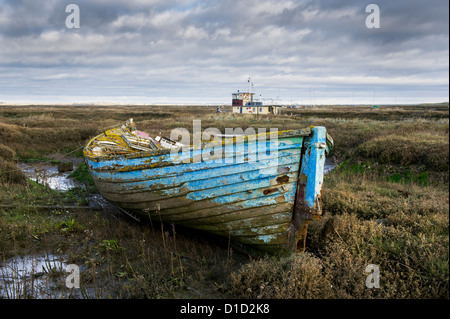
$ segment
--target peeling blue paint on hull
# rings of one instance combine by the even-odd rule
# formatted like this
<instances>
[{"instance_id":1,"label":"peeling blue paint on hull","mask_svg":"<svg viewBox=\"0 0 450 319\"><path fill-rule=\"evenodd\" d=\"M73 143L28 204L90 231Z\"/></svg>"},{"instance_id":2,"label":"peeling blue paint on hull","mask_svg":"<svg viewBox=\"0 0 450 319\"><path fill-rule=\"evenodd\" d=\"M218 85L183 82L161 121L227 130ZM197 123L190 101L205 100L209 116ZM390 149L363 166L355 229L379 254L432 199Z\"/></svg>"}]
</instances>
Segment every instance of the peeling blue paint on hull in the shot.
<instances>
[{"instance_id":1,"label":"peeling blue paint on hull","mask_svg":"<svg viewBox=\"0 0 450 319\"><path fill-rule=\"evenodd\" d=\"M93 156L91 151L96 139L91 140L84 152L86 162L93 180L101 195L110 202L130 212L154 219L198 229L231 238L235 242L266 251L294 251L302 238L309 222L321 215L321 202L323 174L327 144L327 135L324 127L313 127L306 129L279 132L277 138L261 142L257 139L246 138L242 145L223 143L216 146L213 150L221 155L214 159L195 162L194 158L212 150L191 148L189 153L174 157L169 151L142 152L129 155L105 156ZM178 163L181 158L188 159L190 163Z\"/></svg>"}]
</instances>

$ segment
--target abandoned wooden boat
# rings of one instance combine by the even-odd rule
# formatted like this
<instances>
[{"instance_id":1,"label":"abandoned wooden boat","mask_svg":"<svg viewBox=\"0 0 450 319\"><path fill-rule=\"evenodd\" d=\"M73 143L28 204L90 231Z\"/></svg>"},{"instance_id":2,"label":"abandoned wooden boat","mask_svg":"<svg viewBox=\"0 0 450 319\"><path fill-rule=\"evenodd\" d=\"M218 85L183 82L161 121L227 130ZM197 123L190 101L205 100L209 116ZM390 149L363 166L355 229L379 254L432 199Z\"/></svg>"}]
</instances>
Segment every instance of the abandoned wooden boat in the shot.
<instances>
[{"instance_id":1,"label":"abandoned wooden boat","mask_svg":"<svg viewBox=\"0 0 450 319\"><path fill-rule=\"evenodd\" d=\"M278 252L290 252L303 248L308 224L321 216L321 198L325 157L333 142L323 127L310 127L303 129L264 133L230 137L217 135L212 141L204 141L198 145L188 146L160 137L153 139L136 129L131 119L121 127L108 130L92 139L84 149L85 161L97 189L106 200L134 215L203 230L230 238L233 242L265 251Z\"/></svg>"}]
</instances>

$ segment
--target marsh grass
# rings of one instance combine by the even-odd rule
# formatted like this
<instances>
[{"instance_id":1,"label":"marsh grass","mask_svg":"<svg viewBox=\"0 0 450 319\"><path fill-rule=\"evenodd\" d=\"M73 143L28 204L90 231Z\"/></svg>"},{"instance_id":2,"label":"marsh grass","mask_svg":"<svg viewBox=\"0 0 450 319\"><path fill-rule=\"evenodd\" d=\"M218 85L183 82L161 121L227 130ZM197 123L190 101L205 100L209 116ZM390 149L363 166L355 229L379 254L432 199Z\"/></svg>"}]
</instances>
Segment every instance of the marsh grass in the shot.
<instances>
[{"instance_id":1,"label":"marsh grass","mask_svg":"<svg viewBox=\"0 0 450 319\"><path fill-rule=\"evenodd\" d=\"M61 285L62 296L81 298L410 298L448 298L449 186L448 154L449 136L448 105L438 106L370 107L324 107L288 111L294 115L270 116L245 116L229 113L216 113L216 108L191 106L171 107L158 106L96 107L17 107L1 106L0 111L0 204L12 204L13 208L0 208L0 252L3 259L44 251L48 251L66 256L67 262L80 265L82 290L77 295ZM331 155L340 165L324 178L323 219L311 223L308 232L306 253L283 257L271 256L250 258L234 249L228 240L148 219L141 223L119 216L106 206L103 211L81 210L43 210L29 207L35 205L86 204L95 188L78 189L62 194L26 180L21 172L15 169L15 159L44 160L72 152L80 156L79 150L94 136L109 128L122 124L129 117L134 118L139 129L153 135L162 134L169 137L173 128L182 127L192 131L192 119L202 119L202 128L215 127L220 129L258 127L285 129L301 128L311 125L324 125L336 143ZM379 289L368 289L365 285L367 264L379 264L381 277ZM80 167L73 176L89 184L87 169Z\"/></svg>"},{"instance_id":2,"label":"marsh grass","mask_svg":"<svg viewBox=\"0 0 450 319\"><path fill-rule=\"evenodd\" d=\"M424 170L435 171L441 171L448 172L449 162L449 142L448 135L438 134L430 132L419 132L412 133L405 136L399 135L398 133L374 138L360 145L358 150L361 157L375 159L381 163L396 164L406 167L413 165L418 165L423 166Z\"/></svg>"},{"instance_id":3,"label":"marsh grass","mask_svg":"<svg viewBox=\"0 0 450 319\"><path fill-rule=\"evenodd\" d=\"M267 257L260 259L254 260L244 265L237 274L232 274L232 294L241 298L254 299L265 299L269 298L282 299L309 299L331 297L331 288L323 273L323 264L322 260L307 252L300 254L295 254L287 258Z\"/></svg>"}]
</instances>

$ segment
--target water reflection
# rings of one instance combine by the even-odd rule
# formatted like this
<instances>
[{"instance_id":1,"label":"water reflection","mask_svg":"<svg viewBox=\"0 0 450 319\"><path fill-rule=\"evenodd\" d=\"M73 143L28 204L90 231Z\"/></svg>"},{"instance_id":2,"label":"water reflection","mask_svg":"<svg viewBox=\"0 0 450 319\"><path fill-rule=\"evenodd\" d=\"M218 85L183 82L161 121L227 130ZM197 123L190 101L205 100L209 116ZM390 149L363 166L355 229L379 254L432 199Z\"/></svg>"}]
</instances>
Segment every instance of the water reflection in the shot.
<instances>
[{"instance_id":1,"label":"water reflection","mask_svg":"<svg viewBox=\"0 0 450 319\"><path fill-rule=\"evenodd\" d=\"M19 163L18 168L22 170L27 178L38 183L39 184L50 187L52 189L59 191L66 191L72 188L77 187L82 187L82 185L69 177L71 171L65 172L59 172L56 165L37 163L39 164ZM76 166L73 167L76 169Z\"/></svg>"},{"instance_id":2,"label":"water reflection","mask_svg":"<svg viewBox=\"0 0 450 319\"><path fill-rule=\"evenodd\" d=\"M55 291L58 285L56 278L65 272L66 265L61 256L49 254L47 255L35 255L17 256L7 260L0 265L0 298L18 299L19 298L39 298L60 297L62 296L52 296L52 292Z\"/></svg>"}]
</instances>

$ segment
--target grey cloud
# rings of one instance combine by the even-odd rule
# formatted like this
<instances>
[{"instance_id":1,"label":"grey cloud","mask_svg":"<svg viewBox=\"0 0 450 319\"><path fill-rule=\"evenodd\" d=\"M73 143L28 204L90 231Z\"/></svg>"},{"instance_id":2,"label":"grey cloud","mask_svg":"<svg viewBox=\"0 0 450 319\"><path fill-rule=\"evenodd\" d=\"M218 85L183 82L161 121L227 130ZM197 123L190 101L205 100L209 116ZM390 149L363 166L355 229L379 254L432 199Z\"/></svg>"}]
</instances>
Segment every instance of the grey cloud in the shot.
<instances>
[{"instance_id":1,"label":"grey cloud","mask_svg":"<svg viewBox=\"0 0 450 319\"><path fill-rule=\"evenodd\" d=\"M316 86L323 94L374 88L386 90L417 91L421 79L431 92L441 92L440 97L448 94L448 1L377 1L381 11L381 29L369 29L365 28L365 6L370 2L352 1L249 0L243 1L184 0L126 1L86 0L70 1L79 5L81 12L81 29L66 29L65 24L67 3L55 0L37 1L26 0L14 1L2 0L0 4L0 72L8 81L0 79L0 100L7 95L2 88L23 86L36 87L36 91L50 92L60 84L68 95L81 91L87 94L142 95L166 94L176 86L180 95L202 97L204 87L216 95L225 94L224 101L228 99L228 92L241 82L245 85L247 76L251 73L258 88L285 89L294 94L305 95L305 88ZM62 85L72 81L74 88Z\"/></svg>"}]
</instances>

